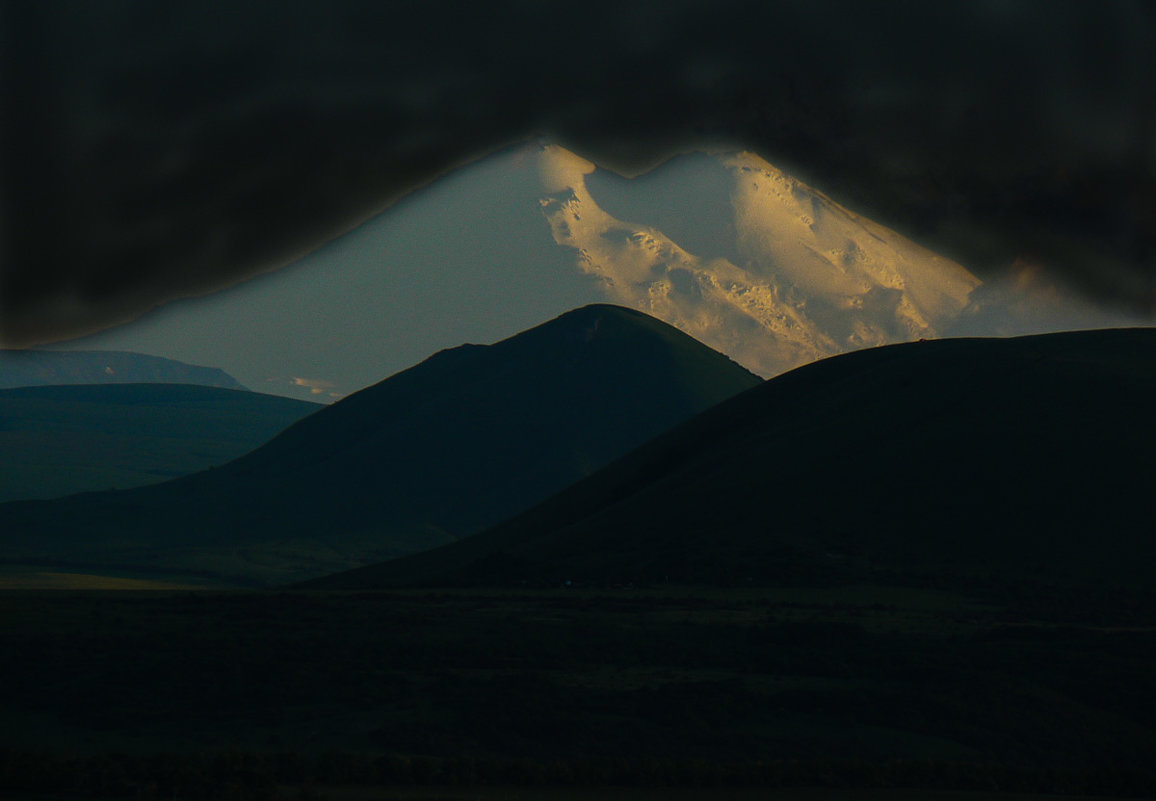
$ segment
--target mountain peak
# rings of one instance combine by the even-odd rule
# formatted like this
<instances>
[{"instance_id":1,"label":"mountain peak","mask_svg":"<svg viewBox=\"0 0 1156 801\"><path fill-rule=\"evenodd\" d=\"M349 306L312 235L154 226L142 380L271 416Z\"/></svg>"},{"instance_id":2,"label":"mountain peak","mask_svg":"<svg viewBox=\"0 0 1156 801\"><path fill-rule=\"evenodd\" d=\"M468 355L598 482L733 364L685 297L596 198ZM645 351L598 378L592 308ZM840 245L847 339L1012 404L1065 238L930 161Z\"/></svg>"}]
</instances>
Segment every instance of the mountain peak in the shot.
<instances>
[{"instance_id":1,"label":"mountain peak","mask_svg":"<svg viewBox=\"0 0 1156 801\"><path fill-rule=\"evenodd\" d=\"M560 146L552 144L539 144L537 152L537 161L538 173L542 188L547 194L565 191L582 181L582 177L593 172L597 169L595 164Z\"/></svg>"}]
</instances>

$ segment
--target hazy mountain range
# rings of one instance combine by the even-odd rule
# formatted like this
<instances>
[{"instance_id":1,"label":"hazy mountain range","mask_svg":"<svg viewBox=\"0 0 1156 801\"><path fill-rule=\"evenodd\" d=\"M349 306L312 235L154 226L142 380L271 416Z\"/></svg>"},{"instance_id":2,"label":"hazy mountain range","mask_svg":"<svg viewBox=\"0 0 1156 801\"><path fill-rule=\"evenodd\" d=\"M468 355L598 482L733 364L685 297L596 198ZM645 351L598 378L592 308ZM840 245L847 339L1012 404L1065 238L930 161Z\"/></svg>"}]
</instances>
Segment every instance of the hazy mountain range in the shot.
<instances>
[{"instance_id":1,"label":"hazy mountain range","mask_svg":"<svg viewBox=\"0 0 1156 801\"><path fill-rule=\"evenodd\" d=\"M300 421L257 450L222 467L155 486L74 496L50 502L17 502L0 505L0 548L6 563L43 564L93 570L146 570L156 574L196 574L231 581L265 583L306 578L446 543L499 522L566 487L652 437L735 394L760 383L760 379L726 358L653 318L621 308L597 305L575 311L492 346L464 346L446 351Z\"/></svg>"},{"instance_id":2,"label":"hazy mountain range","mask_svg":"<svg viewBox=\"0 0 1156 801\"><path fill-rule=\"evenodd\" d=\"M464 342L492 342L583 304L608 301L647 311L767 377L815 359L865 346L950 335L1003 335L1148 323L1096 309L1041 281L1029 259L1000 285L984 284L968 270L839 205L836 201L748 153L694 153L673 159L634 179L623 178L553 144L535 144L508 150L461 168L292 265L211 297L169 304L137 322L68 345L159 353L190 361L221 365L254 389L329 400L368 385L437 351Z\"/></svg>"},{"instance_id":3,"label":"hazy mountain range","mask_svg":"<svg viewBox=\"0 0 1156 801\"><path fill-rule=\"evenodd\" d=\"M187 364L171 359L131 352L97 351L0 350L0 388L52 385L145 383L165 383L199 385L232 389L245 389L236 379L219 368Z\"/></svg>"},{"instance_id":4,"label":"hazy mountain range","mask_svg":"<svg viewBox=\"0 0 1156 801\"><path fill-rule=\"evenodd\" d=\"M1147 499L1156 480L1149 455L1156 330L1124 329L1001 339L951 339L860 350L800 368L765 383L726 358L654 318L618 307L593 304L492 346L464 346L446 351L304 419L253 452L225 466L155 486L0 506L0 541L6 562L96 571L146 570L156 575L193 574L231 582L277 584L421 551L425 553L325 579L319 586L375 586L420 583L581 581L772 582L876 580L881 574L992 578L1031 574L1057 581L1142 583L1147 577Z\"/></svg>"}]
</instances>

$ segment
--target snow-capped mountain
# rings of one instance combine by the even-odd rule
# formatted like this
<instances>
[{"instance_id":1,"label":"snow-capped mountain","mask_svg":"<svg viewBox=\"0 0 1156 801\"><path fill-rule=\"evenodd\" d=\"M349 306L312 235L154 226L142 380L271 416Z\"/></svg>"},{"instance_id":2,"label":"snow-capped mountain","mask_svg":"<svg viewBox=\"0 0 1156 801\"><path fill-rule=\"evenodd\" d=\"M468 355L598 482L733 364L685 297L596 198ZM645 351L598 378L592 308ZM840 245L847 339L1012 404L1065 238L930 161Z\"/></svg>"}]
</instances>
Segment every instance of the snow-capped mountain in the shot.
<instances>
[{"instance_id":1,"label":"snow-capped mountain","mask_svg":"<svg viewBox=\"0 0 1156 801\"><path fill-rule=\"evenodd\" d=\"M671 189L619 184L617 205L636 215L620 219L603 208L587 183L596 166L560 148L547 145L538 154L544 194L539 202L557 243L576 249L576 267L599 280L599 287L613 302L632 306L668 322L766 376L839 352L913 339L936 337L959 316L980 281L967 270L854 213L752 154L695 155L666 165L663 180L680 179ZM681 215L695 230L677 224L679 200L663 200L654 192L673 191L680 185L693 208ZM656 202L666 207L669 226L645 222Z\"/></svg>"},{"instance_id":2,"label":"snow-capped mountain","mask_svg":"<svg viewBox=\"0 0 1156 801\"><path fill-rule=\"evenodd\" d=\"M73 343L70 347L134 350L220 366L254 389L314 399L339 398L461 342L493 342L578 306L607 301L639 309L673 325L766 377L825 356L874 345L961 333L997 335L1145 323L1100 311L1054 289L1019 280L986 286L968 270L853 212L750 153L696 153L677 157L640 176L624 179L554 144L533 143L495 154L455 171L290 266L208 297L173 303L134 323Z\"/></svg>"}]
</instances>

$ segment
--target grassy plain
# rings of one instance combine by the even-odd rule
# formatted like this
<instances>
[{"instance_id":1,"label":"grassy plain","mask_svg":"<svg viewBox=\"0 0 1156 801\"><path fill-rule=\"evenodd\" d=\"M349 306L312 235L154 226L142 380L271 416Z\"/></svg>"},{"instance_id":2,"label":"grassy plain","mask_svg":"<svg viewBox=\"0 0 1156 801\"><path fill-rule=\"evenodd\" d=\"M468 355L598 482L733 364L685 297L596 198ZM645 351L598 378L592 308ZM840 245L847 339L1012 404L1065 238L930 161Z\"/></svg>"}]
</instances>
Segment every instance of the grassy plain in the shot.
<instances>
[{"instance_id":1,"label":"grassy plain","mask_svg":"<svg viewBox=\"0 0 1156 801\"><path fill-rule=\"evenodd\" d=\"M855 801L1041 801L1055 799L1055 795L991 792L905 790L899 789L850 791L846 789L818 788L683 788L673 787L651 788L625 787L561 788L496 787L492 788L428 787L370 788L343 787L324 789L324 797L330 801L595 801L732 801L841 801L851 798ZM1098 801L1096 796L1067 796L1064 801Z\"/></svg>"},{"instance_id":2,"label":"grassy plain","mask_svg":"<svg viewBox=\"0 0 1156 801\"><path fill-rule=\"evenodd\" d=\"M15 791L153 798L273 797L297 787L287 798L419 798L437 788L458 787L444 798L579 798L599 787L628 786L623 798L659 797L641 788L713 788L701 799L744 788L828 788L812 798L909 798L891 790L1013 792L1145 797L1156 791L1156 639L1150 602L1133 596L1085 600L1082 621L1037 596L1011 601L975 593L905 587L724 588L665 587L412 590L388 592L80 591L0 592L0 785Z\"/></svg>"}]
</instances>

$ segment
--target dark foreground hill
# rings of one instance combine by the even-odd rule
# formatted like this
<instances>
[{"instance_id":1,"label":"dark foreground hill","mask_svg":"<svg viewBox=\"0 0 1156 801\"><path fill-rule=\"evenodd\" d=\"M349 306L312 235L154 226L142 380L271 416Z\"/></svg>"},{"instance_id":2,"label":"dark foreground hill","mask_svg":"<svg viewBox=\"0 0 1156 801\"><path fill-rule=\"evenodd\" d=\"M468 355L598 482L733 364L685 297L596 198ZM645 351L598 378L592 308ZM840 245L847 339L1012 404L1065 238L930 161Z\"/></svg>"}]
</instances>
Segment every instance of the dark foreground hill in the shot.
<instances>
[{"instance_id":1,"label":"dark foreground hill","mask_svg":"<svg viewBox=\"0 0 1156 801\"><path fill-rule=\"evenodd\" d=\"M761 381L717 352L643 314L600 304L578 310L492 346L469 345L447 351L329 407L295 425L260 449L221 468L149 488L0 506L0 551L7 562L46 563L93 569L148 569L160 572L189 572L250 582L275 582L306 578L439 545L473 533L524 510L672 426Z\"/></svg>"},{"instance_id":2,"label":"dark foreground hill","mask_svg":"<svg viewBox=\"0 0 1156 801\"><path fill-rule=\"evenodd\" d=\"M883 580L952 581L1144 586L1154 577L1153 494L1156 489L1156 416L1156 329L1081 332L1008 339L947 340L899 345L840 356L802 368L745 393L665 435L529 512L462 543L313 582L320 587L581 582L820 583Z\"/></svg>"},{"instance_id":3,"label":"dark foreground hill","mask_svg":"<svg viewBox=\"0 0 1156 801\"><path fill-rule=\"evenodd\" d=\"M103 385L39 386L0 390L0 501L58 497L73 493L148 485L199 471L235 459L267 441L286 427L322 407L316 404L246 391L177 384L119 384Z\"/></svg>"},{"instance_id":4,"label":"dark foreground hill","mask_svg":"<svg viewBox=\"0 0 1156 801\"><path fill-rule=\"evenodd\" d=\"M51 385L140 383L172 383L211 386L229 389L245 389L235 378L218 368L199 366L161 357L121 351L74 351L0 350L0 388Z\"/></svg>"}]
</instances>

